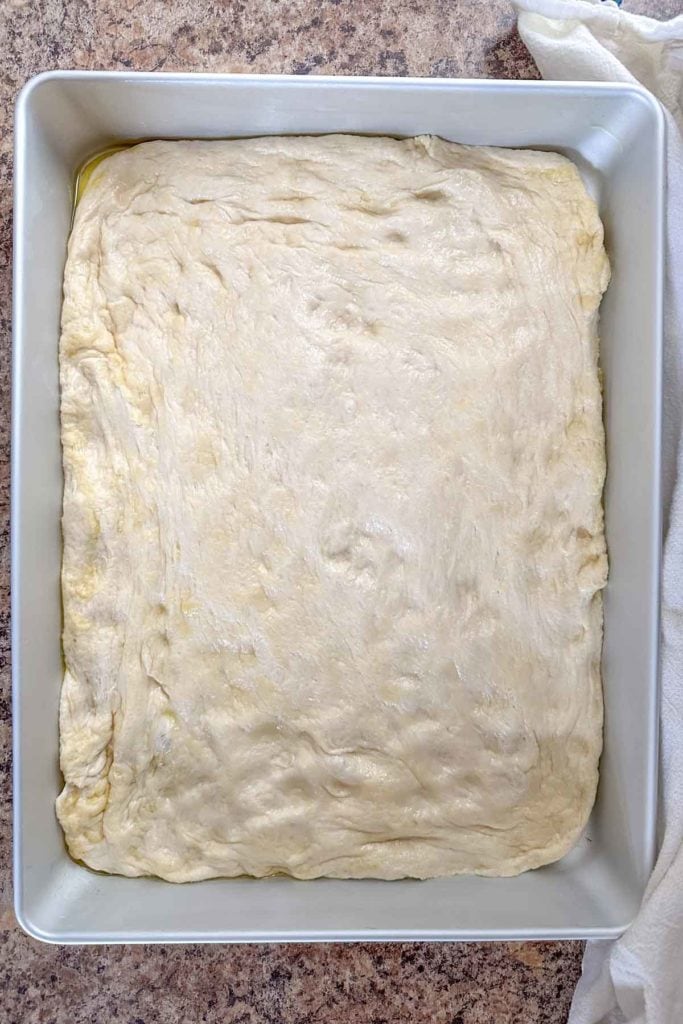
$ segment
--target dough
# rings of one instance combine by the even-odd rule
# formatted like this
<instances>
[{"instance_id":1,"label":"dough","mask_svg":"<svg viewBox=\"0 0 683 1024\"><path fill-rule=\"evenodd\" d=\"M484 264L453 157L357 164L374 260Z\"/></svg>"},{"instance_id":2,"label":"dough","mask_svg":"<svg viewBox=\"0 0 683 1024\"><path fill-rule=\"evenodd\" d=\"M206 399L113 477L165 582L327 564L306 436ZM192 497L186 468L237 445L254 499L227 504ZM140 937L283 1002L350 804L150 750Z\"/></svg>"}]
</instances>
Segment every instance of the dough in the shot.
<instances>
[{"instance_id":1,"label":"dough","mask_svg":"<svg viewBox=\"0 0 683 1024\"><path fill-rule=\"evenodd\" d=\"M183 881L237 874L398 878L473 872L506 876L558 859L577 841L594 799L601 742L601 602L606 566L601 500L605 463L596 337L597 308L609 274L599 217L572 163L556 154L465 147L426 137L405 140L329 136L145 143L111 156L97 167L76 212L65 273L61 365L64 464L63 569L65 675L61 700L61 764L65 782L57 810L71 854L97 870Z\"/></svg>"}]
</instances>

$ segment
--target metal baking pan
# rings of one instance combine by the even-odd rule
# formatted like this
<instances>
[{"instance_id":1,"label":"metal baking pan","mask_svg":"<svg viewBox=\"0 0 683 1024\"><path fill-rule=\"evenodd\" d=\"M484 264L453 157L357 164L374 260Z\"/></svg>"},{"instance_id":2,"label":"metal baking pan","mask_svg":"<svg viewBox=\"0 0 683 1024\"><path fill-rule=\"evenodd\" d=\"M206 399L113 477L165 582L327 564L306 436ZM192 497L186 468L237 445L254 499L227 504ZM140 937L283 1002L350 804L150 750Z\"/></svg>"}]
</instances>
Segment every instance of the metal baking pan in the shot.
<instances>
[{"instance_id":1,"label":"metal baking pan","mask_svg":"<svg viewBox=\"0 0 683 1024\"><path fill-rule=\"evenodd\" d=\"M12 499L15 894L17 919L36 938L59 943L221 941L476 939L613 937L622 931L636 912L653 862L656 802L660 511L661 323L663 173L663 117L647 92L631 85L361 78L140 74L77 71L48 73L31 80L19 97L16 114ZM556 149L575 160L601 209L614 274L601 313L601 359L604 376L608 466L605 500L611 571L605 598L603 673L606 719L598 798L584 839L558 863L511 878L458 877L426 881L296 881L288 878L215 880L177 886L150 878L131 879L98 874L70 860L53 809L58 789L58 701L62 674L60 581L62 472L59 433L58 343L62 278L77 169L86 159L116 142L148 138L201 138L330 131L410 136L429 132L463 143Z\"/></svg>"}]
</instances>

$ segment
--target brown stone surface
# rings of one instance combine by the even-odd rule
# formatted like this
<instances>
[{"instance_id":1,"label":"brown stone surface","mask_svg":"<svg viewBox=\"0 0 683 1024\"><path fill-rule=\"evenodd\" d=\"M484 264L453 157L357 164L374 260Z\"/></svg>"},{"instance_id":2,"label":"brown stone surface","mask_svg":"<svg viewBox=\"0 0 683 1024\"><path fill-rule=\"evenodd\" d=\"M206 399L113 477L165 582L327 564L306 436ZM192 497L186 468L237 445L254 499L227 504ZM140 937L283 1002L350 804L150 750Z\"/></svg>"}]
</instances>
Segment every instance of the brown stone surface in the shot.
<instances>
[{"instance_id":1,"label":"brown stone surface","mask_svg":"<svg viewBox=\"0 0 683 1024\"><path fill-rule=\"evenodd\" d=\"M11 256L11 120L14 95L31 75L50 68L87 68L365 74L536 78L538 72L516 33L514 13L506 0L153 0L0 0L0 531L0 1024L182 1024L201 1021L213 1024L373 1024L407 1022L414 1024L559 1024L565 1020L580 967L580 943L428 944L322 946L185 946L73 948L41 945L19 931L11 909L10 757L8 519L10 268ZM624 9L664 19L683 12L683 0L625 0Z\"/></svg>"}]
</instances>

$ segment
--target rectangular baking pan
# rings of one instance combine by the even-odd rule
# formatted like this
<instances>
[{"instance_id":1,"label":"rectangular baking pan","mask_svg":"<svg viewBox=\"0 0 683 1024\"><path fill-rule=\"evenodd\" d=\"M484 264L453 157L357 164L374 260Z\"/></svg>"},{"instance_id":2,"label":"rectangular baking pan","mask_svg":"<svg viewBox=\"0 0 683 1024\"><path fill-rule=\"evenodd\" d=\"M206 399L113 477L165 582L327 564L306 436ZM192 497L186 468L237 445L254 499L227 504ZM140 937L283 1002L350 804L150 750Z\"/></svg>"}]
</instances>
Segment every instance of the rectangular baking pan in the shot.
<instances>
[{"instance_id":1,"label":"rectangular baking pan","mask_svg":"<svg viewBox=\"0 0 683 1024\"><path fill-rule=\"evenodd\" d=\"M30 81L19 97L16 114L12 495L15 902L19 923L36 938L59 943L460 939L612 937L623 931L636 912L653 862L656 803L660 501L661 330L663 167L663 119L657 103L644 91L631 85L396 79L144 74L50 71ZM602 307L600 330L608 456L606 522L611 568L605 599L603 672L606 720L598 799L584 839L558 863L512 878L459 877L427 881L297 881L286 878L215 880L177 886L154 879L130 879L97 874L68 858L53 805L61 784L58 766L58 702L62 674L60 577L62 472L59 433L58 344L62 278L77 169L86 159L119 140L349 132L406 136L431 132L464 143L556 149L575 159L600 206L614 275Z\"/></svg>"}]
</instances>

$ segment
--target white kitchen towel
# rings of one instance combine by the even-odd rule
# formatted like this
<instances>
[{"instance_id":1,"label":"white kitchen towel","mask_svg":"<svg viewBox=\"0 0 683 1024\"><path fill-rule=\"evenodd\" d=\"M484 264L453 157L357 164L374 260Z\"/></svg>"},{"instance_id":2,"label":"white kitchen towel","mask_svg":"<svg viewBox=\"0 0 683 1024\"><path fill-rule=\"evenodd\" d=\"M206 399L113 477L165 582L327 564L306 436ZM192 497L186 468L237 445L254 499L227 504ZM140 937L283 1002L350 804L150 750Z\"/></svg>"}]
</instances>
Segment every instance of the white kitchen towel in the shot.
<instances>
[{"instance_id":1,"label":"white kitchen towel","mask_svg":"<svg viewBox=\"0 0 683 1024\"><path fill-rule=\"evenodd\" d=\"M664 463L663 467L665 540L663 573L662 644L661 774L659 855L637 918L616 942L588 942L582 972L572 1005L568 1024L683 1024L683 446L681 442L683 369L683 15L664 23L630 14L609 0L512 0L517 9L520 34L545 79L639 82L660 100L667 119L667 269L665 301Z\"/></svg>"}]
</instances>

